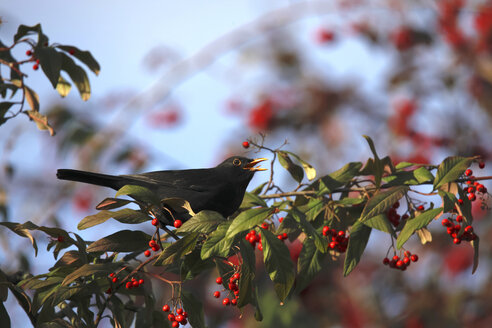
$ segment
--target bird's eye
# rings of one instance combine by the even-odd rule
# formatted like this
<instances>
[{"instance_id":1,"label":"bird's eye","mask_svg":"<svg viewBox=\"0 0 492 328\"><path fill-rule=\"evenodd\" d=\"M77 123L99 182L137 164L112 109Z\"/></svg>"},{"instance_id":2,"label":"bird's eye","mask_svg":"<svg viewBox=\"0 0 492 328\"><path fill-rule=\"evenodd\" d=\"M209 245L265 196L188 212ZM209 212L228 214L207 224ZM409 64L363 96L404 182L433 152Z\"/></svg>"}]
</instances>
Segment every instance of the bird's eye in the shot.
<instances>
[{"instance_id":1,"label":"bird's eye","mask_svg":"<svg viewBox=\"0 0 492 328\"><path fill-rule=\"evenodd\" d=\"M240 160L236 158L236 159L233 160L233 165L236 166L240 166L241 165L241 161Z\"/></svg>"}]
</instances>

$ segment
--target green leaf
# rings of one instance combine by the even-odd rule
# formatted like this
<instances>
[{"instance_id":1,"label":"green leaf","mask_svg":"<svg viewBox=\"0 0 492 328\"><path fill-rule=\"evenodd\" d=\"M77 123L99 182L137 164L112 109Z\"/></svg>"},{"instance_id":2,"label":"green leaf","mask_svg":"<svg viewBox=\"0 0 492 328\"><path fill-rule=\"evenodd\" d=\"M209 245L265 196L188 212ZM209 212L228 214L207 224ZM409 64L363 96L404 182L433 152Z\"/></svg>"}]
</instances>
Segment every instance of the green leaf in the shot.
<instances>
[{"instance_id":1,"label":"green leaf","mask_svg":"<svg viewBox=\"0 0 492 328\"><path fill-rule=\"evenodd\" d=\"M255 206L268 207L267 203L264 200L254 193L246 192L244 196L243 200L240 206L241 209L255 207Z\"/></svg>"},{"instance_id":2,"label":"green leaf","mask_svg":"<svg viewBox=\"0 0 492 328\"><path fill-rule=\"evenodd\" d=\"M83 101L87 101L90 97L91 92L89 80L85 71L73 61L74 60L62 52L61 54L62 60L61 69L67 73L77 88Z\"/></svg>"},{"instance_id":3,"label":"green leaf","mask_svg":"<svg viewBox=\"0 0 492 328\"><path fill-rule=\"evenodd\" d=\"M5 118L5 116L12 105L14 105L14 103L12 102L0 102L0 125L1 125L6 122L9 118Z\"/></svg>"},{"instance_id":4,"label":"green leaf","mask_svg":"<svg viewBox=\"0 0 492 328\"><path fill-rule=\"evenodd\" d=\"M308 286L314 277L321 271L322 267L322 262L326 254L327 253L320 252L315 245L312 239L306 238L304 241L302 249L299 256L298 263L297 272L298 270L296 285L296 290L301 291Z\"/></svg>"},{"instance_id":5,"label":"green leaf","mask_svg":"<svg viewBox=\"0 0 492 328\"><path fill-rule=\"evenodd\" d=\"M89 51L83 51L79 49L76 47L68 45L59 45L61 46L57 46L57 48L61 49L68 53L72 53L73 54L70 54L79 60L83 63L93 72L97 75L99 74L100 70L100 66L99 64L92 55Z\"/></svg>"},{"instance_id":6,"label":"green leaf","mask_svg":"<svg viewBox=\"0 0 492 328\"><path fill-rule=\"evenodd\" d=\"M233 242L234 242L235 236L230 237L226 237L226 234L232 222L230 221L225 221L219 225L216 230L209 235L207 239L202 246L201 251L201 258L206 259L212 256L218 256L227 257L230 253Z\"/></svg>"},{"instance_id":7,"label":"green leaf","mask_svg":"<svg viewBox=\"0 0 492 328\"><path fill-rule=\"evenodd\" d=\"M71 89L71 84L60 75L56 87L57 92L59 93L61 97L65 97L70 93Z\"/></svg>"},{"instance_id":8,"label":"green leaf","mask_svg":"<svg viewBox=\"0 0 492 328\"><path fill-rule=\"evenodd\" d=\"M305 219L305 215L301 212L295 208L290 211L288 216L292 216L294 220L298 223L301 228L306 234L308 239L312 239L316 246L319 251L325 253L327 249L327 240L321 237L311 224Z\"/></svg>"},{"instance_id":9,"label":"green leaf","mask_svg":"<svg viewBox=\"0 0 492 328\"><path fill-rule=\"evenodd\" d=\"M466 222L471 225L473 221L472 208L472 204L470 200L468 199L467 195L463 190L462 188L458 186L458 190L459 198L463 200L462 204L457 205L460 207L460 208L464 217L465 217Z\"/></svg>"},{"instance_id":10,"label":"green leaf","mask_svg":"<svg viewBox=\"0 0 492 328\"><path fill-rule=\"evenodd\" d=\"M434 182L433 189L435 190L441 186L447 183L452 182L458 179L470 165L473 159L474 158L468 158L456 156L451 156L453 157L448 157L439 165L436 176Z\"/></svg>"},{"instance_id":11,"label":"green leaf","mask_svg":"<svg viewBox=\"0 0 492 328\"><path fill-rule=\"evenodd\" d=\"M183 224L180 228L176 230L177 233L188 232L198 232L207 234L211 232L221 223L225 220L223 216L219 213L215 212L216 211L203 210L191 218Z\"/></svg>"},{"instance_id":12,"label":"green leaf","mask_svg":"<svg viewBox=\"0 0 492 328\"><path fill-rule=\"evenodd\" d=\"M374 194L367 202L365 206L361 215L360 221L364 222L365 221L375 216L385 213L388 209L392 207L395 202L402 198L409 189L407 186L397 186L384 191L379 191Z\"/></svg>"},{"instance_id":13,"label":"green leaf","mask_svg":"<svg viewBox=\"0 0 492 328\"><path fill-rule=\"evenodd\" d=\"M379 230L390 234L393 235L395 234L390 222L385 214L381 214L376 216L375 216L363 222L365 225L371 228Z\"/></svg>"},{"instance_id":14,"label":"green leaf","mask_svg":"<svg viewBox=\"0 0 492 328\"><path fill-rule=\"evenodd\" d=\"M430 171L424 167L420 167L414 171L414 175L419 183L421 184L425 182L434 181L434 177Z\"/></svg>"},{"instance_id":15,"label":"green leaf","mask_svg":"<svg viewBox=\"0 0 492 328\"><path fill-rule=\"evenodd\" d=\"M26 35L32 34L32 32L39 33L41 33L41 25L39 24L33 26L19 25L17 32L14 36L14 42L16 42Z\"/></svg>"},{"instance_id":16,"label":"green leaf","mask_svg":"<svg viewBox=\"0 0 492 328\"><path fill-rule=\"evenodd\" d=\"M374 173L376 187L380 187L384 168L382 163L376 151L374 144L372 140L369 136L363 135L363 136L366 140L367 141L372 152L374 157L373 162L373 175Z\"/></svg>"},{"instance_id":17,"label":"green leaf","mask_svg":"<svg viewBox=\"0 0 492 328\"><path fill-rule=\"evenodd\" d=\"M191 280L200 274L207 271L215 266L214 262L210 259L203 260L200 255L200 249L194 249L193 251L185 256L180 268L181 281L187 280Z\"/></svg>"},{"instance_id":18,"label":"green leaf","mask_svg":"<svg viewBox=\"0 0 492 328\"><path fill-rule=\"evenodd\" d=\"M53 88L56 88L59 81L60 74L62 61L61 53L57 52L54 48L50 47L39 46L35 48L35 57L39 59L41 67L44 73L52 84Z\"/></svg>"},{"instance_id":19,"label":"green leaf","mask_svg":"<svg viewBox=\"0 0 492 328\"><path fill-rule=\"evenodd\" d=\"M29 221L23 224L11 222L0 222L0 225L2 225L8 228L19 236L27 238L30 240L35 251L35 256L37 256L38 249L36 241L32 235L29 231L29 230L33 230L37 228L38 227L31 222Z\"/></svg>"},{"instance_id":20,"label":"green leaf","mask_svg":"<svg viewBox=\"0 0 492 328\"><path fill-rule=\"evenodd\" d=\"M142 186L134 185L125 185L117 191L115 196L117 197L125 195L130 197L136 200L141 202L148 203L158 206L161 204L157 196L149 189Z\"/></svg>"},{"instance_id":21,"label":"green leaf","mask_svg":"<svg viewBox=\"0 0 492 328\"><path fill-rule=\"evenodd\" d=\"M101 276L106 276L113 272L122 265L121 263L111 262L106 263L92 264L86 264L77 269L70 274L66 276L62 283L63 286L66 286L75 281L76 279L92 275Z\"/></svg>"},{"instance_id":22,"label":"green leaf","mask_svg":"<svg viewBox=\"0 0 492 328\"><path fill-rule=\"evenodd\" d=\"M473 264L472 273L473 275L476 271L478 267L479 261L479 240L478 236L475 240L471 241L471 245L473 246L474 250L474 257Z\"/></svg>"},{"instance_id":23,"label":"green leaf","mask_svg":"<svg viewBox=\"0 0 492 328\"><path fill-rule=\"evenodd\" d=\"M364 224L358 220L351 228L350 233L349 242L344 263L344 276L347 276L356 266L359 262L368 242L372 229Z\"/></svg>"},{"instance_id":24,"label":"green leaf","mask_svg":"<svg viewBox=\"0 0 492 328\"><path fill-rule=\"evenodd\" d=\"M298 208L301 212L305 213L307 222L308 221L314 221L319 214L324 210L325 206L324 201L321 199L315 198L311 198L306 205L304 205L298 206Z\"/></svg>"},{"instance_id":25,"label":"green leaf","mask_svg":"<svg viewBox=\"0 0 492 328\"><path fill-rule=\"evenodd\" d=\"M449 192L441 190L439 190L438 193L442 200L442 205L443 211L444 213L449 212L454 209L455 205L457 201L455 195Z\"/></svg>"},{"instance_id":26,"label":"green leaf","mask_svg":"<svg viewBox=\"0 0 492 328\"><path fill-rule=\"evenodd\" d=\"M394 167L398 170L404 169L412 166L419 165L419 164L412 163L408 162L400 162Z\"/></svg>"},{"instance_id":27,"label":"green leaf","mask_svg":"<svg viewBox=\"0 0 492 328\"><path fill-rule=\"evenodd\" d=\"M430 209L424 212L412 219L408 220L402 230L399 234L397 240L397 248L400 249L411 236L415 231L427 226L430 222L441 214L443 210L442 208L437 208L435 209Z\"/></svg>"},{"instance_id":28,"label":"green leaf","mask_svg":"<svg viewBox=\"0 0 492 328\"><path fill-rule=\"evenodd\" d=\"M77 226L79 230L83 230L96 225L103 223L109 219L112 218L122 223L129 224L138 224L144 222L149 221L150 218L145 214L139 211L134 210L132 209L126 208L114 212L106 210L103 210L96 214L88 216L81 220Z\"/></svg>"},{"instance_id":29,"label":"green leaf","mask_svg":"<svg viewBox=\"0 0 492 328\"><path fill-rule=\"evenodd\" d=\"M140 231L122 230L101 239L90 244L87 248L87 252L130 252L142 250L148 248L148 243L152 237L147 234Z\"/></svg>"},{"instance_id":30,"label":"green leaf","mask_svg":"<svg viewBox=\"0 0 492 328\"><path fill-rule=\"evenodd\" d=\"M274 288L281 302L283 302L289 294L293 286L295 275L293 270L293 266L287 246L268 230L263 230L261 235L263 250L263 256L266 270L274 284Z\"/></svg>"},{"instance_id":31,"label":"green leaf","mask_svg":"<svg viewBox=\"0 0 492 328\"><path fill-rule=\"evenodd\" d=\"M243 231L251 229L256 226L262 223L266 219L271 216L272 212L271 208L265 208L255 208L247 210L239 214L232 222L226 235L227 238L230 238Z\"/></svg>"},{"instance_id":32,"label":"green leaf","mask_svg":"<svg viewBox=\"0 0 492 328\"><path fill-rule=\"evenodd\" d=\"M186 254L192 251L195 247L198 238L200 234L198 232L194 232L188 234L170 245L162 251L160 255L155 262L154 265L164 265L171 264L179 260Z\"/></svg>"},{"instance_id":33,"label":"green leaf","mask_svg":"<svg viewBox=\"0 0 492 328\"><path fill-rule=\"evenodd\" d=\"M301 164L306 174L306 176L308 179L309 180L313 180L316 176L316 171L313 166L308 163L302 159L297 155L291 152L287 151L284 152L287 153L298 160Z\"/></svg>"},{"instance_id":34,"label":"green leaf","mask_svg":"<svg viewBox=\"0 0 492 328\"><path fill-rule=\"evenodd\" d=\"M241 266L241 275L239 281L239 291L237 307L241 308L249 304L255 305L257 302L255 298L254 291L254 283L256 263L254 250L249 243L242 239L240 246L240 251L243 262Z\"/></svg>"},{"instance_id":35,"label":"green leaf","mask_svg":"<svg viewBox=\"0 0 492 328\"><path fill-rule=\"evenodd\" d=\"M182 290L181 295L181 300L183 303L183 308L189 314L188 320L190 324L193 328L200 328L205 327L204 313L202 304L192 293Z\"/></svg>"},{"instance_id":36,"label":"green leaf","mask_svg":"<svg viewBox=\"0 0 492 328\"><path fill-rule=\"evenodd\" d=\"M117 208L124 206L128 204L133 201L124 199L114 198L106 198L97 205L96 208L98 210L109 210Z\"/></svg>"},{"instance_id":37,"label":"green leaf","mask_svg":"<svg viewBox=\"0 0 492 328\"><path fill-rule=\"evenodd\" d=\"M304 174L303 168L299 166L293 162L287 153L283 151L279 151L278 154L278 158L279 162L291 175L294 179L295 180L299 183L303 180Z\"/></svg>"},{"instance_id":38,"label":"green leaf","mask_svg":"<svg viewBox=\"0 0 492 328\"><path fill-rule=\"evenodd\" d=\"M359 162L350 162L344 166L340 169L326 176L320 178L320 183L319 190L318 194L321 195L332 192L337 189L341 187L352 180L359 172L363 164Z\"/></svg>"}]
</instances>

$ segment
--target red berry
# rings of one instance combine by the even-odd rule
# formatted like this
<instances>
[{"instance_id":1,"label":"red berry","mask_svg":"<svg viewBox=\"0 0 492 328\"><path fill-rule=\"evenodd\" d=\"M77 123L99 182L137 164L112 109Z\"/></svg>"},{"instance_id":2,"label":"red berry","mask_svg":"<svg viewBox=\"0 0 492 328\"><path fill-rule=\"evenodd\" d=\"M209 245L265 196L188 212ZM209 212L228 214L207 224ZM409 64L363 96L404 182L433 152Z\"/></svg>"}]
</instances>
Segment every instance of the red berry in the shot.
<instances>
[{"instance_id":1,"label":"red berry","mask_svg":"<svg viewBox=\"0 0 492 328\"><path fill-rule=\"evenodd\" d=\"M339 231L338 234L339 237L344 237L345 236L345 232L343 231Z\"/></svg>"},{"instance_id":2,"label":"red berry","mask_svg":"<svg viewBox=\"0 0 492 328\"><path fill-rule=\"evenodd\" d=\"M466 227L465 227L464 231L469 233L473 232L473 227L472 226L468 226Z\"/></svg>"},{"instance_id":3,"label":"red berry","mask_svg":"<svg viewBox=\"0 0 492 328\"><path fill-rule=\"evenodd\" d=\"M279 223L283 223L282 222L284 219L284 217L279 217L278 221L279 219Z\"/></svg>"},{"instance_id":4,"label":"red berry","mask_svg":"<svg viewBox=\"0 0 492 328\"><path fill-rule=\"evenodd\" d=\"M170 306L167 304L166 304L162 307L162 311L167 312L170 310Z\"/></svg>"},{"instance_id":5,"label":"red berry","mask_svg":"<svg viewBox=\"0 0 492 328\"><path fill-rule=\"evenodd\" d=\"M258 246L258 250L263 251L263 248L262 244L259 244Z\"/></svg>"},{"instance_id":6,"label":"red berry","mask_svg":"<svg viewBox=\"0 0 492 328\"><path fill-rule=\"evenodd\" d=\"M36 64L39 64L41 62L39 61L41 60L37 59L35 60Z\"/></svg>"},{"instance_id":7,"label":"red berry","mask_svg":"<svg viewBox=\"0 0 492 328\"><path fill-rule=\"evenodd\" d=\"M31 50L27 50L26 53L27 56L31 56L32 55L32 51Z\"/></svg>"},{"instance_id":8,"label":"red berry","mask_svg":"<svg viewBox=\"0 0 492 328\"><path fill-rule=\"evenodd\" d=\"M248 141L244 141L242 144L243 148L247 149L247 147L248 149L250 145Z\"/></svg>"},{"instance_id":9,"label":"red berry","mask_svg":"<svg viewBox=\"0 0 492 328\"><path fill-rule=\"evenodd\" d=\"M135 281L132 281L132 287L139 287L139 283L136 279Z\"/></svg>"},{"instance_id":10,"label":"red berry","mask_svg":"<svg viewBox=\"0 0 492 328\"><path fill-rule=\"evenodd\" d=\"M462 215L458 215L456 218L456 221L460 223L463 221L463 216Z\"/></svg>"},{"instance_id":11,"label":"red berry","mask_svg":"<svg viewBox=\"0 0 492 328\"><path fill-rule=\"evenodd\" d=\"M283 238L281 234L276 237L280 240L283 240Z\"/></svg>"},{"instance_id":12,"label":"red berry","mask_svg":"<svg viewBox=\"0 0 492 328\"><path fill-rule=\"evenodd\" d=\"M483 161L479 162L479 168L482 169L485 167L485 162L481 162Z\"/></svg>"},{"instance_id":13,"label":"red berry","mask_svg":"<svg viewBox=\"0 0 492 328\"><path fill-rule=\"evenodd\" d=\"M463 199L458 199L458 202L461 206L464 202Z\"/></svg>"},{"instance_id":14,"label":"red berry","mask_svg":"<svg viewBox=\"0 0 492 328\"><path fill-rule=\"evenodd\" d=\"M182 221L180 220L175 220L174 223L174 227L177 228L178 228L182 226Z\"/></svg>"},{"instance_id":15,"label":"red berry","mask_svg":"<svg viewBox=\"0 0 492 328\"><path fill-rule=\"evenodd\" d=\"M70 56L71 55L74 55L75 53L75 49L71 48L69 51Z\"/></svg>"},{"instance_id":16,"label":"red berry","mask_svg":"<svg viewBox=\"0 0 492 328\"><path fill-rule=\"evenodd\" d=\"M182 322L185 318L180 314L179 314L175 317L177 322Z\"/></svg>"},{"instance_id":17,"label":"red berry","mask_svg":"<svg viewBox=\"0 0 492 328\"><path fill-rule=\"evenodd\" d=\"M178 315L182 315L183 313L183 309L182 308L178 308L176 311L176 312ZM178 321L180 321L179 319Z\"/></svg>"},{"instance_id":18,"label":"red berry","mask_svg":"<svg viewBox=\"0 0 492 328\"><path fill-rule=\"evenodd\" d=\"M476 198L475 194L470 194L469 193L468 198L470 201L475 201L476 199Z\"/></svg>"},{"instance_id":19,"label":"red berry","mask_svg":"<svg viewBox=\"0 0 492 328\"><path fill-rule=\"evenodd\" d=\"M224 306L226 306L230 304L230 299L228 298L224 298L222 303L223 303Z\"/></svg>"},{"instance_id":20,"label":"red berry","mask_svg":"<svg viewBox=\"0 0 492 328\"><path fill-rule=\"evenodd\" d=\"M144 279L139 279L138 281L139 285L145 284L144 283Z\"/></svg>"},{"instance_id":21,"label":"red berry","mask_svg":"<svg viewBox=\"0 0 492 328\"><path fill-rule=\"evenodd\" d=\"M161 247L157 244L155 244L152 248L153 251L158 251L160 248Z\"/></svg>"},{"instance_id":22,"label":"red berry","mask_svg":"<svg viewBox=\"0 0 492 328\"><path fill-rule=\"evenodd\" d=\"M443 226L445 226L449 227L451 224L450 220L446 218L444 218L441 222Z\"/></svg>"},{"instance_id":23,"label":"red berry","mask_svg":"<svg viewBox=\"0 0 492 328\"><path fill-rule=\"evenodd\" d=\"M129 280L126 284L126 288L129 289L133 287L133 283L130 281Z\"/></svg>"},{"instance_id":24,"label":"red berry","mask_svg":"<svg viewBox=\"0 0 492 328\"><path fill-rule=\"evenodd\" d=\"M231 305L236 306L237 304L237 299L232 299L231 301Z\"/></svg>"},{"instance_id":25,"label":"red berry","mask_svg":"<svg viewBox=\"0 0 492 328\"><path fill-rule=\"evenodd\" d=\"M411 255L410 251L405 251L404 253L404 257L410 257Z\"/></svg>"},{"instance_id":26,"label":"red berry","mask_svg":"<svg viewBox=\"0 0 492 328\"><path fill-rule=\"evenodd\" d=\"M394 255L392 259L395 261L398 261L400 259L399 256L395 255Z\"/></svg>"},{"instance_id":27,"label":"red berry","mask_svg":"<svg viewBox=\"0 0 492 328\"><path fill-rule=\"evenodd\" d=\"M473 173L474 172L470 169L468 169L465 171L465 175L467 176L471 176Z\"/></svg>"},{"instance_id":28,"label":"red berry","mask_svg":"<svg viewBox=\"0 0 492 328\"><path fill-rule=\"evenodd\" d=\"M287 233L283 233L282 235L282 239L287 239L288 237Z\"/></svg>"},{"instance_id":29,"label":"red berry","mask_svg":"<svg viewBox=\"0 0 492 328\"><path fill-rule=\"evenodd\" d=\"M111 278L115 276L115 273L110 273L109 277L111 277Z\"/></svg>"},{"instance_id":30,"label":"red berry","mask_svg":"<svg viewBox=\"0 0 492 328\"><path fill-rule=\"evenodd\" d=\"M38 70L39 69L39 65L38 64L34 64L32 68L34 69L32 70Z\"/></svg>"},{"instance_id":31,"label":"red berry","mask_svg":"<svg viewBox=\"0 0 492 328\"><path fill-rule=\"evenodd\" d=\"M329 246L331 249L335 249L338 245L338 242L334 241L330 242Z\"/></svg>"},{"instance_id":32,"label":"red berry","mask_svg":"<svg viewBox=\"0 0 492 328\"><path fill-rule=\"evenodd\" d=\"M217 285L218 284L222 284L223 282L223 278L222 277L218 277L216 280Z\"/></svg>"},{"instance_id":33,"label":"red berry","mask_svg":"<svg viewBox=\"0 0 492 328\"><path fill-rule=\"evenodd\" d=\"M401 268L405 266L404 262L402 260L398 260L396 263L396 267Z\"/></svg>"},{"instance_id":34,"label":"red berry","mask_svg":"<svg viewBox=\"0 0 492 328\"><path fill-rule=\"evenodd\" d=\"M220 292L219 291L215 291L213 295L215 298L219 298L220 296Z\"/></svg>"},{"instance_id":35,"label":"red berry","mask_svg":"<svg viewBox=\"0 0 492 328\"><path fill-rule=\"evenodd\" d=\"M412 262L417 262L418 260L418 255L414 254L412 254L410 258Z\"/></svg>"},{"instance_id":36,"label":"red berry","mask_svg":"<svg viewBox=\"0 0 492 328\"><path fill-rule=\"evenodd\" d=\"M261 224L261 228L267 230L269 227L268 223L265 222Z\"/></svg>"},{"instance_id":37,"label":"red berry","mask_svg":"<svg viewBox=\"0 0 492 328\"><path fill-rule=\"evenodd\" d=\"M249 239L248 241L252 244L256 243L256 237L255 235L251 235L250 234Z\"/></svg>"},{"instance_id":38,"label":"red berry","mask_svg":"<svg viewBox=\"0 0 492 328\"><path fill-rule=\"evenodd\" d=\"M116 278L115 276L112 280L113 283L116 283L118 280L117 276Z\"/></svg>"},{"instance_id":39,"label":"red berry","mask_svg":"<svg viewBox=\"0 0 492 328\"><path fill-rule=\"evenodd\" d=\"M403 259L403 263L408 266L410 262L410 258L405 256Z\"/></svg>"},{"instance_id":40,"label":"red berry","mask_svg":"<svg viewBox=\"0 0 492 328\"><path fill-rule=\"evenodd\" d=\"M175 322L175 315L171 313L168 315L168 320L172 322Z\"/></svg>"},{"instance_id":41,"label":"red berry","mask_svg":"<svg viewBox=\"0 0 492 328\"><path fill-rule=\"evenodd\" d=\"M171 328L175 328L179 327L179 324L181 324L177 321L173 321L171 325L173 327Z\"/></svg>"},{"instance_id":42,"label":"red berry","mask_svg":"<svg viewBox=\"0 0 492 328\"><path fill-rule=\"evenodd\" d=\"M480 183L477 187L477 191L483 193L484 193L484 192L486 188L481 184Z\"/></svg>"},{"instance_id":43,"label":"red berry","mask_svg":"<svg viewBox=\"0 0 492 328\"><path fill-rule=\"evenodd\" d=\"M110 288L109 288L104 292L107 294L111 294L112 293L112 289Z\"/></svg>"},{"instance_id":44,"label":"red berry","mask_svg":"<svg viewBox=\"0 0 492 328\"><path fill-rule=\"evenodd\" d=\"M235 274L231 277L235 280L238 280L240 278L240 274L238 273L233 273Z\"/></svg>"},{"instance_id":45,"label":"red berry","mask_svg":"<svg viewBox=\"0 0 492 328\"><path fill-rule=\"evenodd\" d=\"M418 211L423 211L424 210L424 206L423 205L419 205L417 208Z\"/></svg>"},{"instance_id":46,"label":"red berry","mask_svg":"<svg viewBox=\"0 0 492 328\"><path fill-rule=\"evenodd\" d=\"M186 319L188 317L188 313L185 311L184 310L182 314Z\"/></svg>"},{"instance_id":47,"label":"red berry","mask_svg":"<svg viewBox=\"0 0 492 328\"><path fill-rule=\"evenodd\" d=\"M322 28L318 30L317 33L316 38L317 36L317 40L320 44L327 43L333 41L335 36L333 32L328 30L324 28Z\"/></svg>"},{"instance_id":48,"label":"red berry","mask_svg":"<svg viewBox=\"0 0 492 328\"><path fill-rule=\"evenodd\" d=\"M461 239L457 237L456 236L453 240L453 243L456 244L460 244L461 243Z\"/></svg>"},{"instance_id":49,"label":"red berry","mask_svg":"<svg viewBox=\"0 0 492 328\"><path fill-rule=\"evenodd\" d=\"M149 241L149 247L151 247L151 248L155 246L156 245L158 244L156 243L153 239Z\"/></svg>"},{"instance_id":50,"label":"red berry","mask_svg":"<svg viewBox=\"0 0 492 328\"><path fill-rule=\"evenodd\" d=\"M149 250L145 250L147 251L144 251L144 255L147 257L150 257L151 253Z\"/></svg>"},{"instance_id":51,"label":"red berry","mask_svg":"<svg viewBox=\"0 0 492 328\"><path fill-rule=\"evenodd\" d=\"M388 265L390 262L389 258L385 257L383 260L383 264L386 265Z\"/></svg>"},{"instance_id":52,"label":"red berry","mask_svg":"<svg viewBox=\"0 0 492 328\"><path fill-rule=\"evenodd\" d=\"M160 223L159 222L157 218L153 218L155 219L152 219L151 224L155 226L156 226Z\"/></svg>"}]
</instances>

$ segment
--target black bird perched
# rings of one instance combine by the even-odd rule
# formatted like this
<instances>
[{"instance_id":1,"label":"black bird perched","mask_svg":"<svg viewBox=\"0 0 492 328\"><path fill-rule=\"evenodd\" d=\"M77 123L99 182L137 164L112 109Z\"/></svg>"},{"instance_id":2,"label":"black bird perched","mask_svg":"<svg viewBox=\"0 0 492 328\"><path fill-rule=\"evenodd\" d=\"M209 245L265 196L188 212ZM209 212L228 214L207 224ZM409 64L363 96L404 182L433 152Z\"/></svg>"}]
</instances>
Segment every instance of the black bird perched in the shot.
<instances>
[{"instance_id":1,"label":"black bird perched","mask_svg":"<svg viewBox=\"0 0 492 328\"><path fill-rule=\"evenodd\" d=\"M193 211L197 213L202 210L210 210L215 211L227 217L235 212L239 207L243 199L245 191L255 172L265 170L255 165L268 159L264 158L250 159L244 157L236 156L227 159L214 168L202 169L172 170L159 171L130 175L120 175L116 176L70 169L58 169L57 174L58 179L82 182L97 185L108 187L118 190L126 185L137 185L145 187L154 192L160 200L167 198L180 198L188 201Z\"/></svg>"}]
</instances>

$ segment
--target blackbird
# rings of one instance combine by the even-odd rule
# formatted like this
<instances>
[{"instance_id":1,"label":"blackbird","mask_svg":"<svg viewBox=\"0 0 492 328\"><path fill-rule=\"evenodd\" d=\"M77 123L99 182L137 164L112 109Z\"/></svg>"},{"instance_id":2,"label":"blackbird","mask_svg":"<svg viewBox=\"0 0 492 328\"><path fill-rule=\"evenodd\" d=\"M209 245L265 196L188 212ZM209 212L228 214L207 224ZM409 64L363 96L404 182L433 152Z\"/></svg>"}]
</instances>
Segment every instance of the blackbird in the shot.
<instances>
[{"instance_id":1,"label":"blackbird","mask_svg":"<svg viewBox=\"0 0 492 328\"><path fill-rule=\"evenodd\" d=\"M97 185L108 187L118 190L126 185L138 185L148 188L156 194L159 199L174 198L180 198L189 202L193 211L197 213L202 210L210 210L215 211L227 217L235 212L239 207L243 199L245 191L255 172L267 169L255 166L259 163L268 159L264 158L250 159L236 155L227 159L214 168L202 169L172 170L150 172L146 173L129 175L110 175L70 169L57 169L57 179L82 182Z\"/></svg>"}]
</instances>

